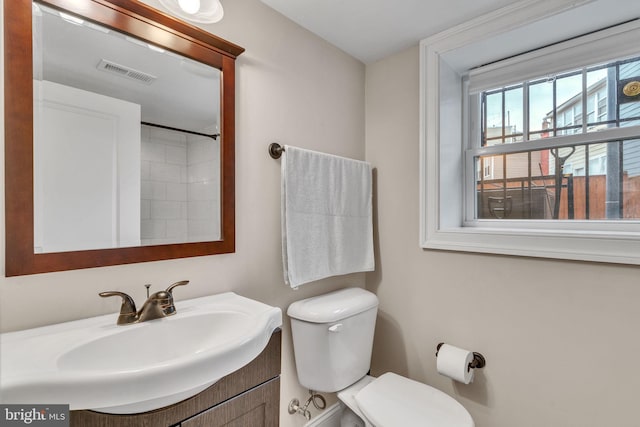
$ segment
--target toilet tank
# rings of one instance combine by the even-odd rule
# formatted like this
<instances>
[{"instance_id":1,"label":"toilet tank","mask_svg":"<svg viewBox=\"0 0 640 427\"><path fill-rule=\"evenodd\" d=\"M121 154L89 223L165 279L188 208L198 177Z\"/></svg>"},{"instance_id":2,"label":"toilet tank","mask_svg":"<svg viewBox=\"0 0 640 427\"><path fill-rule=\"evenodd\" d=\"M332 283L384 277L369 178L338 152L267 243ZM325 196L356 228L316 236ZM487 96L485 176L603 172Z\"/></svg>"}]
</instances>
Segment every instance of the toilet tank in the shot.
<instances>
[{"instance_id":1,"label":"toilet tank","mask_svg":"<svg viewBox=\"0 0 640 427\"><path fill-rule=\"evenodd\" d=\"M378 303L377 297L372 293L360 288L348 288L291 303L287 312L291 320L295 359L299 383L308 389L320 392L334 392L344 389L366 375L370 368L372 348Z\"/></svg>"}]
</instances>

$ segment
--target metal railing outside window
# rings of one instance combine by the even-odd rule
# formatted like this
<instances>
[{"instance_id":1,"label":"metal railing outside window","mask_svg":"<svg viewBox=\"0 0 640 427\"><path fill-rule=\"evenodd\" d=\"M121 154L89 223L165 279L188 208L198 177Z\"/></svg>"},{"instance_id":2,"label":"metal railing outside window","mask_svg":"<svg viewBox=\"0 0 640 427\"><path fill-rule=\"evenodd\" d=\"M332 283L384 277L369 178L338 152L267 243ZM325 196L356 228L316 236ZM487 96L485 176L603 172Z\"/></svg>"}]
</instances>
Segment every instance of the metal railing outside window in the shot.
<instances>
[{"instance_id":1,"label":"metal railing outside window","mask_svg":"<svg viewBox=\"0 0 640 427\"><path fill-rule=\"evenodd\" d=\"M527 219L640 220L640 56L585 68L482 92L480 96L480 146L468 152L475 165L476 219Z\"/></svg>"}]
</instances>

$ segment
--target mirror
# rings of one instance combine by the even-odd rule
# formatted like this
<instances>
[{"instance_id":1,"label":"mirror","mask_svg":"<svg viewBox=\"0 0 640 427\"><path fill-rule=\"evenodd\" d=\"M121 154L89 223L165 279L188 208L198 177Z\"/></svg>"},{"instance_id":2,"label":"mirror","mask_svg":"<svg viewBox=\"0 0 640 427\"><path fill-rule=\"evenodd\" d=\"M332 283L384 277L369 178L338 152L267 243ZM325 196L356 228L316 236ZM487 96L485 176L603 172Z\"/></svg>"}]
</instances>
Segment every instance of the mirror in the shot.
<instances>
[{"instance_id":1,"label":"mirror","mask_svg":"<svg viewBox=\"0 0 640 427\"><path fill-rule=\"evenodd\" d=\"M158 47L130 36L34 2L33 11L34 129L34 157L35 253L203 241L220 240L219 143L220 70Z\"/></svg>"},{"instance_id":2,"label":"mirror","mask_svg":"<svg viewBox=\"0 0 640 427\"><path fill-rule=\"evenodd\" d=\"M19 0L5 3L5 90L6 276L231 252L235 251L234 196L234 61L243 49L136 1L110 0Z\"/></svg>"}]
</instances>

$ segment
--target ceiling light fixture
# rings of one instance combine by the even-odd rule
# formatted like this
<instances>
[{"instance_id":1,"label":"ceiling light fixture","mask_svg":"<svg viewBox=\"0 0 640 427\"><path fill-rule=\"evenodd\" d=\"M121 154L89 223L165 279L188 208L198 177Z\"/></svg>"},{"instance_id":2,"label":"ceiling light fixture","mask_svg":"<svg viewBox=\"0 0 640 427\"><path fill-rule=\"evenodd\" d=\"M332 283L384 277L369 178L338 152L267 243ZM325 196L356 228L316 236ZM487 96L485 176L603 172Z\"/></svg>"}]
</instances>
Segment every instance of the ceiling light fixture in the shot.
<instances>
[{"instance_id":1,"label":"ceiling light fixture","mask_svg":"<svg viewBox=\"0 0 640 427\"><path fill-rule=\"evenodd\" d=\"M191 15L196 13L199 12L200 8L200 0L178 0L178 4L181 9L186 13Z\"/></svg>"},{"instance_id":2,"label":"ceiling light fixture","mask_svg":"<svg viewBox=\"0 0 640 427\"><path fill-rule=\"evenodd\" d=\"M223 8L219 0L159 0L162 5L172 14L185 20L198 23L214 23L220 21L224 14Z\"/></svg>"}]
</instances>

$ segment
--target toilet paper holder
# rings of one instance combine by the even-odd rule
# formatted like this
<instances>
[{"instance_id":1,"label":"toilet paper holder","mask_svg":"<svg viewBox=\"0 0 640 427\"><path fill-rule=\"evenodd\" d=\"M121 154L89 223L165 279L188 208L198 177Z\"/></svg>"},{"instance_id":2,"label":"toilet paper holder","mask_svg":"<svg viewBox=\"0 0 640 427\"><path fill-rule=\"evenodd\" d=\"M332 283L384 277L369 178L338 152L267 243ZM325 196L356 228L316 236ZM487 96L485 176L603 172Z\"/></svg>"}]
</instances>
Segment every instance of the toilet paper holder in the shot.
<instances>
[{"instance_id":1,"label":"toilet paper holder","mask_svg":"<svg viewBox=\"0 0 640 427\"><path fill-rule=\"evenodd\" d=\"M473 360L469 363L467 367L467 372L471 369L481 368L485 367L486 363L486 360L483 355L477 352L473 352ZM442 342L437 345L435 355L438 356L438 353L441 347L441 346L445 344Z\"/></svg>"}]
</instances>

